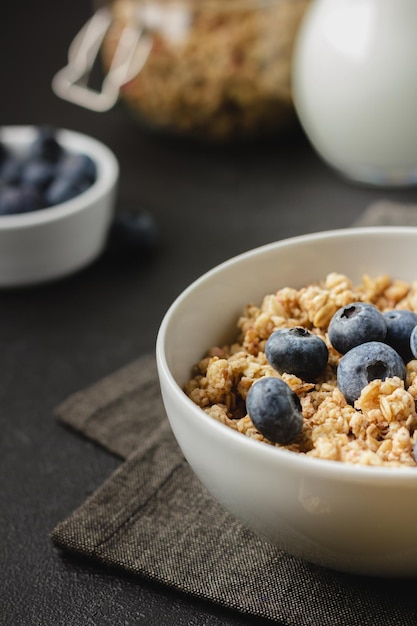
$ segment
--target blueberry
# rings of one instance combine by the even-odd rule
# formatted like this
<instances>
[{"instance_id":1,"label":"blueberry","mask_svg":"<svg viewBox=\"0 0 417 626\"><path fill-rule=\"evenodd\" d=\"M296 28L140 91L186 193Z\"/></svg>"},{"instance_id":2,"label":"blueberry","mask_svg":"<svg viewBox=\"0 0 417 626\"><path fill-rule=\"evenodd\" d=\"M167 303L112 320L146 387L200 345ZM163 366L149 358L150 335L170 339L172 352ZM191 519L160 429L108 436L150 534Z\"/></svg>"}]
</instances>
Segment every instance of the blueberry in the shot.
<instances>
[{"instance_id":1,"label":"blueberry","mask_svg":"<svg viewBox=\"0 0 417 626\"><path fill-rule=\"evenodd\" d=\"M35 189L27 187L7 186L0 187L0 215L7 215L25 213L38 210L42 208L42 197Z\"/></svg>"},{"instance_id":2,"label":"blueberry","mask_svg":"<svg viewBox=\"0 0 417 626\"><path fill-rule=\"evenodd\" d=\"M396 376L404 380L405 378L405 365L403 360L397 352L390 346L384 343L376 341L372 341L363 343L353 348L342 357L339 363L337 371L337 380L338 386L345 398L347 402L353 405L355 401L360 395L362 390L367 384L373 380L378 379L384 380L388 378Z\"/></svg>"},{"instance_id":3,"label":"blueberry","mask_svg":"<svg viewBox=\"0 0 417 626\"><path fill-rule=\"evenodd\" d=\"M143 210L132 210L116 215L110 228L107 245L107 252L112 255L122 257L128 260L136 256L140 256L151 253L155 249L158 237L156 225L153 217L150 212Z\"/></svg>"},{"instance_id":4,"label":"blueberry","mask_svg":"<svg viewBox=\"0 0 417 626\"><path fill-rule=\"evenodd\" d=\"M65 178L73 184L79 185L87 182L91 185L95 181L97 173L96 169L96 165L89 155L82 154L68 153L59 161L58 175Z\"/></svg>"},{"instance_id":5,"label":"blueberry","mask_svg":"<svg viewBox=\"0 0 417 626\"><path fill-rule=\"evenodd\" d=\"M417 313L409 310L391 310L393 311L388 311L383 314L387 325L387 334L385 340L385 342L395 349L400 355L406 363L414 358L410 346L410 337L413 330L417 325Z\"/></svg>"},{"instance_id":6,"label":"blueberry","mask_svg":"<svg viewBox=\"0 0 417 626\"><path fill-rule=\"evenodd\" d=\"M29 160L24 164L22 173L21 174L21 182L23 185L30 186L42 191L49 185L54 178L56 173L56 166L48 161L36 159L37 160Z\"/></svg>"},{"instance_id":7,"label":"blueberry","mask_svg":"<svg viewBox=\"0 0 417 626\"><path fill-rule=\"evenodd\" d=\"M63 149L57 140L56 135L56 129L51 126L40 126L37 130L37 135L30 147L28 154L28 158L39 159L48 161L54 163L58 161L63 153Z\"/></svg>"},{"instance_id":8,"label":"blueberry","mask_svg":"<svg viewBox=\"0 0 417 626\"><path fill-rule=\"evenodd\" d=\"M271 334L266 343L265 350L265 354L268 361L277 371L281 373L285 372L293 374L305 380L312 380L323 371L327 363L328 357L328 350L324 341L318 336L301 327L288 328L280 329Z\"/></svg>"},{"instance_id":9,"label":"blueberry","mask_svg":"<svg viewBox=\"0 0 417 626\"><path fill-rule=\"evenodd\" d=\"M246 400L247 411L254 425L262 435L272 442L285 445L290 443L302 432L303 420L299 398L285 382L278 378L272 377L264 377L255 382L249 390Z\"/></svg>"},{"instance_id":10,"label":"blueberry","mask_svg":"<svg viewBox=\"0 0 417 626\"><path fill-rule=\"evenodd\" d=\"M21 175L23 171L24 165L24 159L18 157L10 154L5 160L2 165L0 173L1 175L1 181L6 184L10 184L12 185L19 184L21 179Z\"/></svg>"},{"instance_id":11,"label":"blueberry","mask_svg":"<svg viewBox=\"0 0 417 626\"><path fill-rule=\"evenodd\" d=\"M329 339L332 345L339 353L344 354L354 347L365 342L374 341L384 341L387 331L387 326L386 321L382 313L373 305L361 302L354 302L339 309L332 318L329 325L328 332Z\"/></svg>"},{"instance_id":12,"label":"blueberry","mask_svg":"<svg viewBox=\"0 0 417 626\"><path fill-rule=\"evenodd\" d=\"M83 188L83 186L76 184L64 177L56 177L51 183L44 194L46 206L54 206L72 199L77 196L83 191L91 185L87 184Z\"/></svg>"},{"instance_id":13,"label":"blueberry","mask_svg":"<svg viewBox=\"0 0 417 626\"><path fill-rule=\"evenodd\" d=\"M416 326L412 331L410 337L410 348L412 355L413 359L417 359L417 331Z\"/></svg>"}]
</instances>

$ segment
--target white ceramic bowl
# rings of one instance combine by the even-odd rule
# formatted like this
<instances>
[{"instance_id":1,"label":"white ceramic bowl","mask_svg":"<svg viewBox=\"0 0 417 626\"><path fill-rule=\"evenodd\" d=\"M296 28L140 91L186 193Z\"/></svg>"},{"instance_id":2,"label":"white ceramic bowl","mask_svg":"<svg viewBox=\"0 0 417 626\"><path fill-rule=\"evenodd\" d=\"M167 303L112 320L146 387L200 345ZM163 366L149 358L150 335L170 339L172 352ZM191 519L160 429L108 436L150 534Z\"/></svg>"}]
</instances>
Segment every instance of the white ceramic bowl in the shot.
<instances>
[{"instance_id":1,"label":"white ceramic bowl","mask_svg":"<svg viewBox=\"0 0 417 626\"><path fill-rule=\"evenodd\" d=\"M263 296L285 286L299 287L324 277L331 271L342 272L358 282L364 273L375 276L384 273L407 280L417 279L417 228L380 227L331 231L293 238L259 248L227 261L201 277L184 291L171 306L163 319L157 339L156 354L163 400L173 432L188 462L201 481L221 504L257 533L295 556L337 570L379 576L415 576L417 572L417 468L365 467L312 458L252 440L209 417L186 396L181 388L190 376L192 367L211 346L230 340L238 316L247 302L260 302Z\"/></svg>"},{"instance_id":2,"label":"white ceramic bowl","mask_svg":"<svg viewBox=\"0 0 417 626\"><path fill-rule=\"evenodd\" d=\"M101 252L105 244L114 209L114 203L119 173L118 163L114 155L105 145L93 138L76 132L60 129L57 134L58 141L68 151L83 153L91 157L97 166L97 179L91 187L73 199L55 206L24 214L0 216L0 287L19 287L56 279L75 272L93 261ZM36 136L36 128L29 126L8 126L0 128L0 140L17 152L23 153Z\"/></svg>"}]
</instances>

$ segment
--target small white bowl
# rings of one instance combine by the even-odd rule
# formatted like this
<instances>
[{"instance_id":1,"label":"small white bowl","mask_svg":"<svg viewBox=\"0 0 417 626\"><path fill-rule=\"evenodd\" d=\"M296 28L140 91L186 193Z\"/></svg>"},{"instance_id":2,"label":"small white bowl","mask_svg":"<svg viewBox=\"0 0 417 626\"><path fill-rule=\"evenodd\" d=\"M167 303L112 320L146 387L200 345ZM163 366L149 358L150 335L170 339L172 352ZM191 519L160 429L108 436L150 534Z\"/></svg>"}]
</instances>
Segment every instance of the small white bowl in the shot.
<instances>
[{"instance_id":1,"label":"small white bowl","mask_svg":"<svg viewBox=\"0 0 417 626\"><path fill-rule=\"evenodd\" d=\"M105 244L114 209L114 204L119 172L118 163L113 153L104 145L94 138L73 131L58 129L57 140L68 152L83 153L91 157L97 166L97 178L91 187L75 198L52 207L23 214L0 216L0 287L20 287L44 282L59 278L79 270L94 260L101 252ZM8 126L0 128L0 140L7 146L18 153L24 153L36 136L37 128L30 126Z\"/></svg>"},{"instance_id":2,"label":"small white bowl","mask_svg":"<svg viewBox=\"0 0 417 626\"><path fill-rule=\"evenodd\" d=\"M401 577L417 575L417 468L366 467L312 458L253 440L214 420L190 400L181 389L190 377L192 367L210 347L231 340L239 314L246 303L260 303L263 296L285 286L299 287L323 278L331 271L347 274L353 281L359 281L365 273L375 276L385 273L409 281L417 279L417 228L379 227L332 231L293 238L259 248L227 261L201 277L184 291L171 306L161 324L157 340L156 353L163 400L172 429L181 448L192 469L215 498L247 526L279 547L300 558L337 570L368 575Z\"/></svg>"}]
</instances>

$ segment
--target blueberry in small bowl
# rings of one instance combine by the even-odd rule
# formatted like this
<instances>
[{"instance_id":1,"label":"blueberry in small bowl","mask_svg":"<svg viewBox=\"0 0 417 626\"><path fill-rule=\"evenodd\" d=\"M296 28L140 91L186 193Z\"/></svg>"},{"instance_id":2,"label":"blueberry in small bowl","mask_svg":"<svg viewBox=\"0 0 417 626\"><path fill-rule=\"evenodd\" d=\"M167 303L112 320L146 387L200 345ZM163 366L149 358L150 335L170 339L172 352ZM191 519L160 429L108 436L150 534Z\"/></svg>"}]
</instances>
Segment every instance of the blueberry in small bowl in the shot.
<instances>
[{"instance_id":1,"label":"blueberry in small bowl","mask_svg":"<svg viewBox=\"0 0 417 626\"><path fill-rule=\"evenodd\" d=\"M36 284L56 279L72 273L82 268L97 258L104 248L113 216L119 171L117 159L109 148L94 138L77 132L45 126L6 126L0 128L0 287L17 287Z\"/></svg>"}]
</instances>

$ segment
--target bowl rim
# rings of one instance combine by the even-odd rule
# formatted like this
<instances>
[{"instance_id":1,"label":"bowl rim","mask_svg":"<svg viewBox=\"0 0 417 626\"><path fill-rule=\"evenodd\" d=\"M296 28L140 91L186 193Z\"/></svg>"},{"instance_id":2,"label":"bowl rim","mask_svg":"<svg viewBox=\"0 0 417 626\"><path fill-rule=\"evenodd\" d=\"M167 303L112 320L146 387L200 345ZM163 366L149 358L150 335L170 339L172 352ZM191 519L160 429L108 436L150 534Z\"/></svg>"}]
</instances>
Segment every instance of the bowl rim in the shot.
<instances>
[{"instance_id":1,"label":"bowl rim","mask_svg":"<svg viewBox=\"0 0 417 626\"><path fill-rule=\"evenodd\" d=\"M176 381L168 365L165 353L166 335L171 318L193 290L201 286L206 281L227 268L251 257L259 256L274 249L322 240L333 237L378 236L382 234L413 235L417 240L417 227L401 226L366 226L343 228L316 232L290 237L253 248L232 257L215 266L190 283L174 300L163 317L156 337L156 356L159 379L163 378L178 400L186 405L194 414L196 419L203 420L210 429L229 439L232 445L239 445L243 450L247 449L250 454L261 455L272 462L281 460L289 467L293 467L309 476L333 477L341 480L359 482L365 481L381 485L385 483L406 483L414 487L417 483L417 468L407 466L401 467L360 465L352 463L315 458L270 445L245 436L212 418L189 398Z\"/></svg>"},{"instance_id":2,"label":"bowl rim","mask_svg":"<svg viewBox=\"0 0 417 626\"><path fill-rule=\"evenodd\" d=\"M83 211L109 193L116 184L119 176L119 165L115 154L105 145L100 141L89 135L64 128L56 127L56 134L58 142L65 148L74 152L85 153L93 159L97 166L97 177L94 183L87 189L74 198L51 207L47 207L26 213L10 215L0 215L0 230L19 229L56 221ZM28 144L35 138L39 126L31 125L5 125L0 127L0 140L7 146L24 146Z\"/></svg>"}]
</instances>

